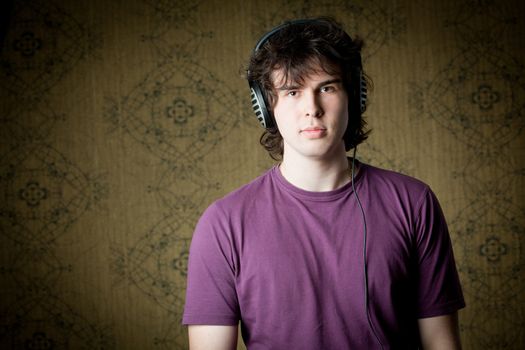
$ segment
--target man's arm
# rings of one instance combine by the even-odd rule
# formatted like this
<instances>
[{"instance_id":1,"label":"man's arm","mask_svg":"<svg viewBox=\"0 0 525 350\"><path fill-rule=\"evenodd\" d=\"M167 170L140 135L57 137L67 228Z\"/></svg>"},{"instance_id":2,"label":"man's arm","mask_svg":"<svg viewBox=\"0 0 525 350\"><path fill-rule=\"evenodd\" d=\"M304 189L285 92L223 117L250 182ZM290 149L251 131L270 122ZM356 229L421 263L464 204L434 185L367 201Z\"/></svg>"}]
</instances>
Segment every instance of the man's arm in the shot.
<instances>
[{"instance_id":1,"label":"man's arm","mask_svg":"<svg viewBox=\"0 0 525 350\"><path fill-rule=\"evenodd\" d=\"M198 325L189 325L188 328L190 350L235 350L237 346L238 328L237 326Z\"/></svg>"},{"instance_id":2,"label":"man's arm","mask_svg":"<svg viewBox=\"0 0 525 350\"><path fill-rule=\"evenodd\" d=\"M419 319L418 323L422 346L424 350L461 350L460 336L459 331L459 325L457 312L447 315Z\"/></svg>"}]
</instances>

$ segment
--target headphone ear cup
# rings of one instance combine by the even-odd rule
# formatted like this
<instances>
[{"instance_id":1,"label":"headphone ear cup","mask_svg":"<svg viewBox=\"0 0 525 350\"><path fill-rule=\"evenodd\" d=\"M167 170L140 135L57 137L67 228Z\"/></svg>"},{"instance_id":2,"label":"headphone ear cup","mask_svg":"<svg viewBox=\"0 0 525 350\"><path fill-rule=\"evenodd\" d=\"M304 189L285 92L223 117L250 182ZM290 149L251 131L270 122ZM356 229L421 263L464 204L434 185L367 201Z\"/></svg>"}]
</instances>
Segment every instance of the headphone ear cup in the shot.
<instances>
[{"instance_id":1,"label":"headphone ear cup","mask_svg":"<svg viewBox=\"0 0 525 350\"><path fill-rule=\"evenodd\" d=\"M270 112L267 107L267 102L265 98L264 94L261 88L258 84L254 82L250 82L251 98L252 107L259 122L265 129L274 128L275 124L272 117Z\"/></svg>"},{"instance_id":2,"label":"headphone ear cup","mask_svg":"<svg viewBox=\"0 0 525 350\"><path fill-rule=\"evenodd\" d=\"M360 109L361 113L364 113L366 109L367 95L367 85L362 70L360 70L359 75L359 95Z\"/></svg>"}]
</instances>

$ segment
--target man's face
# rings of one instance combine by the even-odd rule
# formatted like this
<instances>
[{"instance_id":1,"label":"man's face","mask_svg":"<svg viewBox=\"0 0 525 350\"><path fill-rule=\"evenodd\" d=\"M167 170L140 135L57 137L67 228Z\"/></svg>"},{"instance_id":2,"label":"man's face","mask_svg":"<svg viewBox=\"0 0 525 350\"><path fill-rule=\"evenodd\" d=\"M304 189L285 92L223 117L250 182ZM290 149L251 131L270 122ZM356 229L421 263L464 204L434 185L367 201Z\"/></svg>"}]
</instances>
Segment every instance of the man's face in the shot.
<instances>
[{"instance_id":1,"label":"man's face","mask_svg":"<svg viewBox=\"0 0 525 350\"><path fill-rule=\"evenodd\" d=\"M278 128L283 138L284 148L284 161L295 157L295 160L307 159L324 160L330 160L345 153L343 137L348 124L348 97L343 85L341 73L328 73L318 67L304 78L302 83L286 82L282 69L273 72L272 79L276 93L276 101L273 111Z\"/></svg>"}]
</instances>

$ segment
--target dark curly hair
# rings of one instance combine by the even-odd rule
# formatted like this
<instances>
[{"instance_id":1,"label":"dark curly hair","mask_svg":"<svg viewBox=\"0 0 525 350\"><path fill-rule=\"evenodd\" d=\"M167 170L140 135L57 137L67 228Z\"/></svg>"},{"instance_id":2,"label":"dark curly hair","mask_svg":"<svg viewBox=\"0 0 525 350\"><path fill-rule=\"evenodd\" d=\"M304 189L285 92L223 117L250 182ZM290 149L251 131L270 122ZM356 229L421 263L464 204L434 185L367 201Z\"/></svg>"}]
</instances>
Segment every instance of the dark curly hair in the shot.
<instances>
[{"instance_id":1,"label":"dark curly hair","mask_svg":"<svg viewBox=\"0 0 525 350\"><path fill-rule=\"evenodd\" d=\"M333 18L319 17L303 22L293 23L293 21L272 35L258 50L253 52L249 62L246 77L249 81L256 82L263 90L271 113L276 101L276 93L272 75L275 70L282 69L286 81L301 82L316 68L320 65L323 70L329 73L339 72L342 76L343 85L348 95L349 107L349 116L348 127L344 134L345 150L350 150L367 139L369 131L366 130L366 123L363 118L359 98L360 94L359 77L362 71L361 60L361 51L363 43L359 38L352 39ZM273 159L278 160L282 159L283 151L283 140L277 126L265 130L261 136L260 141ZM371 83L367 76L362 74L369 88Z\"/></svg>"}]
</instances>

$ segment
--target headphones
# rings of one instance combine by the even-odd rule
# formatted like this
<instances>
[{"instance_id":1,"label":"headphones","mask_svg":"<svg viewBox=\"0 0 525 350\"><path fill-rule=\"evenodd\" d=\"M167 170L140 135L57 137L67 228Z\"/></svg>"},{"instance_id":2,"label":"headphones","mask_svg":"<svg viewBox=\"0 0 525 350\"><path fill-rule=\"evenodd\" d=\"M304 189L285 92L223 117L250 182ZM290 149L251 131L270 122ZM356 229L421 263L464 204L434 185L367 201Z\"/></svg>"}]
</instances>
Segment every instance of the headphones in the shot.
<instances>
[{"instance_id":1,"label":"headphones","mask_svg":"<svg viewBox=\"0 0 525 350\"><path fill-rule=\"evenodd\" d=\"M269 107L265 92L262 86L256 81L248 80L251 93L251 99L252 107L259 122L264 128L269 129L276 127L274 116ZM367 91L367 87L366 82L363 76L361 58L359 53L357 59L358 63L354 73L352 72L351 86L347 92L349 95L349 117L352 115L350 107L359 102L359 113L363 113L366 109ZM253 55L275 34L285 28L292 26L306 26L312 24L317 24L326 25L327 21L320 19L299 19L288 21L274 28L262 36L257 43L252 54ZM340 55L335 49L330 48L335 57L340 57ZM351 37L345 32L347 39L352 42Z\"/></svg>"}]
</instances>

